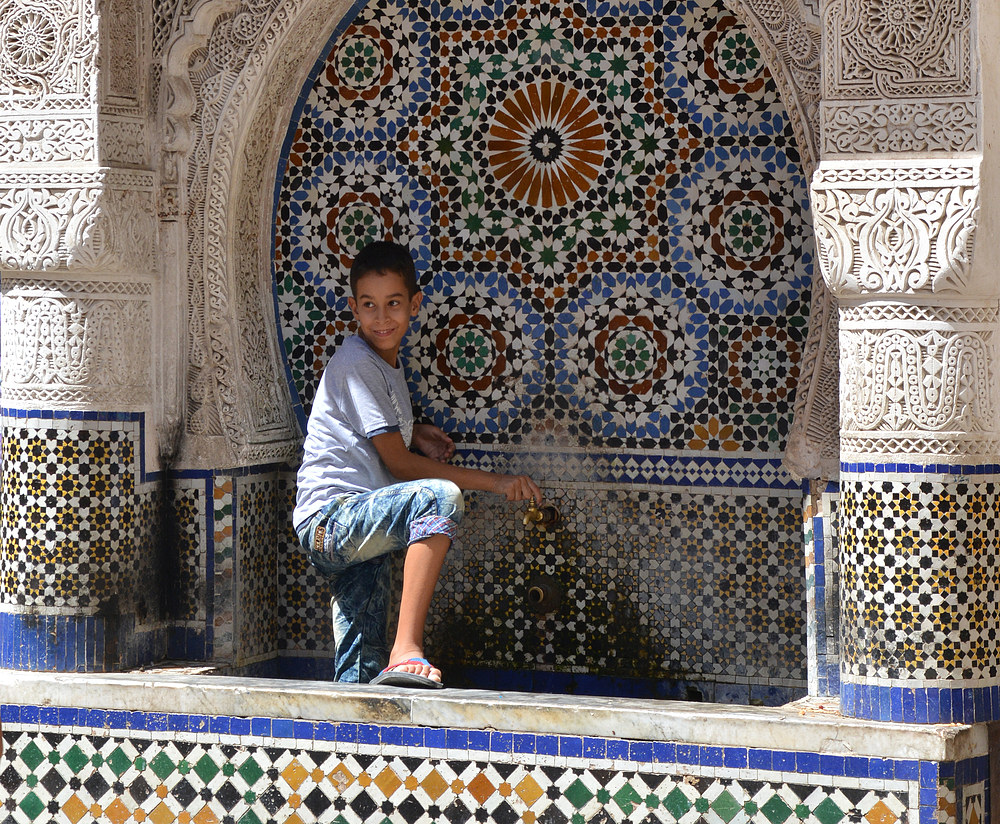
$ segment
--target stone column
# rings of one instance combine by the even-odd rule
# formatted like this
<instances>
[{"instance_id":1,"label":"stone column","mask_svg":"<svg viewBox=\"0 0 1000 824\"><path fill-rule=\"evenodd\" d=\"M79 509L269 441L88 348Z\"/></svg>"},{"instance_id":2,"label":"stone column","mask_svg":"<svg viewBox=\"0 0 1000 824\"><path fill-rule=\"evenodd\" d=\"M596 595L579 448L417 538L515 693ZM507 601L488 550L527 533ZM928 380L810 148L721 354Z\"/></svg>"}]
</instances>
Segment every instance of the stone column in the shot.
<instances>
[{"instance_id":1,"label":"stone column","mask_svg":"<svg viewBox=\"0 0 1000 824\"><path fill-rule=\"evenodd\" d=\"M976 19L996 13L974 0L922 0L902 3L879 0L827 0L823 9L825 55L822 112L822 159L811 189L822 276L839 301L841 444L839 531L841 586L841 707L845 715L906 722L983 721L1000 719L1000 552L1000 491L997 459L1000 436L998 417L997 257L975 243L983 181L980 87Z\"/></svg>"},{"instance_id":2,"label":"stone column","mask_svg":"<svg viewBox=\"0 0 1000 824\"><path fill-rule=\"evenodd\" d=\"M155 655L157 586L141 573L149 557L156 507L146 475L146 417L152 408L152 294L155 282L157 222L147 126L149 9L141 0L0 0L0 276L2 280L2 375L3 477L0 570L0 667L47 670L105 670L145 663Z\"/></svg>"}]
</instances>

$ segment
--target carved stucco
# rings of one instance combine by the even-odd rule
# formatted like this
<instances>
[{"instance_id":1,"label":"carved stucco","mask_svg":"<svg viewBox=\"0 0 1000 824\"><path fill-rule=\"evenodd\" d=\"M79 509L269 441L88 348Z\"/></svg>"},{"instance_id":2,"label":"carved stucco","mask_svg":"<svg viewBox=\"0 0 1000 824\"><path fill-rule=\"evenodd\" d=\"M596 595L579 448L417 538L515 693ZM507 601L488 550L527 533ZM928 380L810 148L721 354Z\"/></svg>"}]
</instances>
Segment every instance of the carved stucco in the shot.
<instances>
[{"instance_id":1,"label":"carved stucco","mask_svg":"<svg viewBox=\"0 0 1000 824\"><path fill-rule=\"evenodd\" d=\"M189 440L223 440L238 460L285 457L295 450L299 438L285 391L276 396L272 387L285 385L273 317L269 309L271 195L279 141L301 82L349 4L327 0L237 2L211 0L191 9L167 47L162 204L173 204L165 213L184 219L187 269L180 278L187 295L185 427ZM807 7L798 0L728 0L733 11L745 22L775 77L798 140L805 171L810 172L817 162L820 76L819 30L803 17ZM828 325L810 339L805 358L814 371L804 376L803 385L837 372ZM836 404L827 393L800 392L800 407L808 417L815 406L824 424L800 430L813 439L833 421L825 441L836 443ZM817 283L813 301L829 325L837 315L822 283ZM189 449L189 461L213 449ZM818 471L813 463L798 467L805 472Z\"/></svg>"}]
</instances>

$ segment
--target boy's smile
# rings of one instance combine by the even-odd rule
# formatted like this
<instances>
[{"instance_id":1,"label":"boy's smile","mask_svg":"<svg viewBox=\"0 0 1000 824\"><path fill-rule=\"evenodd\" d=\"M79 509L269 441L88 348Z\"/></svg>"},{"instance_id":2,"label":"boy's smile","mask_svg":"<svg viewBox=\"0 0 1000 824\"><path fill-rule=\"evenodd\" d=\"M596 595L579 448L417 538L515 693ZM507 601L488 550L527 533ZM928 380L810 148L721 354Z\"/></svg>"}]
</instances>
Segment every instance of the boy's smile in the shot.
<instances>
[{"instance_id":1,"label":"boy's smile","mask_svg":"<svg viewBox=\"0 0 1000 824\"><path fill-rule=\"evenodd\" d=\"M369 345L391 366L396 367L398 353L401 343L409 328L410 319L417 316L422 297L420 291L410 297L404 278L400 274L390 272L371 272L361 277L357 282L355 295L348 298L348 303L359 325L359 332Z\"/></svg>"}]
</instances>

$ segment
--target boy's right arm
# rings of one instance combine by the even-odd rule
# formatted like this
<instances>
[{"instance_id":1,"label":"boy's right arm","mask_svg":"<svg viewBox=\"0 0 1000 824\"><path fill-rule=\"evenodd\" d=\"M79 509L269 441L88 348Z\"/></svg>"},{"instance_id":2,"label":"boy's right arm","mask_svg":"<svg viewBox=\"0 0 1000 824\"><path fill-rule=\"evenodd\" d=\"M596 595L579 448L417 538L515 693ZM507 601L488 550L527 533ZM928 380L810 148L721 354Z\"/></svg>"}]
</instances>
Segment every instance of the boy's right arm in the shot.
<instances>
[{"instance_id":1,"label":"boy's right arm","mask_svg":"<svg viewBox=\"0 0 1000 824\"><path fill-rule=\"evenodd\" d=\"M371 440L383 462L391 474L402 482L427 478L442 478L453 482L463 489L491 491L504 496L510 501L526 500L532 498L541 503L543 496L541 490L529 476L501 474L454 466L414 453L407 449L401 434L397 431L375 435Z\"/></svg>"}]
</instances>

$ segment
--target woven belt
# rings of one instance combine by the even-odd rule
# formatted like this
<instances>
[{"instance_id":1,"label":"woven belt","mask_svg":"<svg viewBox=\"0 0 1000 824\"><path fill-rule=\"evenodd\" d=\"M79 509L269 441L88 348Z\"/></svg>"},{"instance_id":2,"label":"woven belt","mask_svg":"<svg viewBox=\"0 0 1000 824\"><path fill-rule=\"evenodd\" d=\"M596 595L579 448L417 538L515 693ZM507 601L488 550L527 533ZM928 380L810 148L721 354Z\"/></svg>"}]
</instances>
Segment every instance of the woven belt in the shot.
<instances>
[{"instance_id":1,"label":"woven belt","mask_svg":"<svg viewBox=\"0 0 1000 824\"><path fill-rule=\"evenodd\" d=\"M322 554L324 550L325 527L323 525L316 527L313 540L313 550L318 553Z\"/></svg>"}]
</instances>

